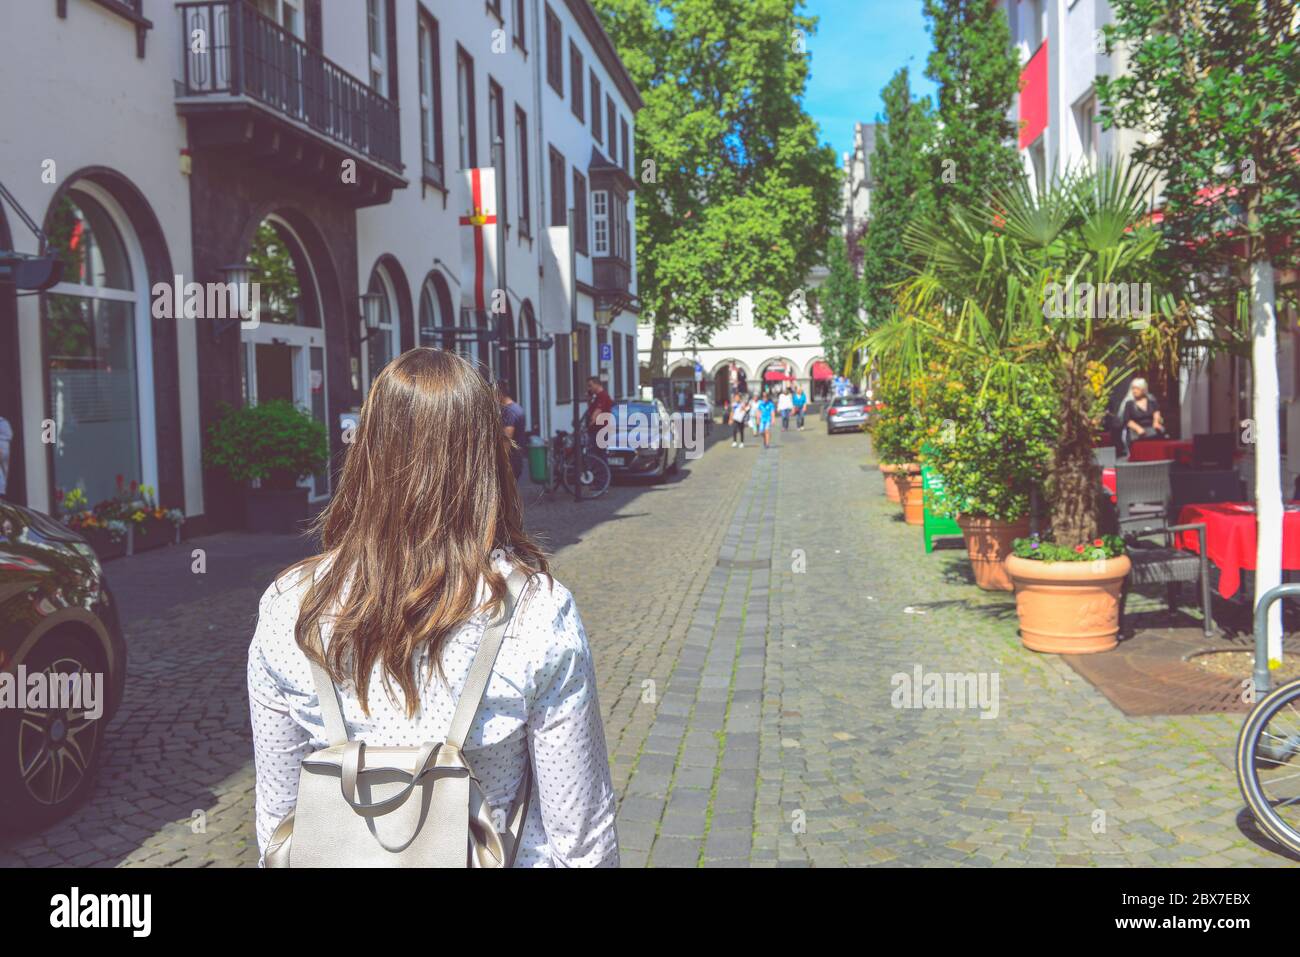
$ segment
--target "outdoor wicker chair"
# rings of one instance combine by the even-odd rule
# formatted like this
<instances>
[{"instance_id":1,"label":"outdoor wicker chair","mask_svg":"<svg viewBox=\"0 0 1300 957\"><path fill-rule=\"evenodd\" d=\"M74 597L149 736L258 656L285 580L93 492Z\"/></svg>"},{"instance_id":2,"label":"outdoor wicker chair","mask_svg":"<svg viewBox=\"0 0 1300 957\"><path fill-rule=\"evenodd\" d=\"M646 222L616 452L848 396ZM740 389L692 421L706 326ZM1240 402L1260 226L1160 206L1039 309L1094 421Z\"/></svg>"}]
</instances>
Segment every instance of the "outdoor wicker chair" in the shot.
<instances>
[{"instance_id":1,"label":"outdoor wicker chair","mask_svg":"<svg viewBox=\"0 0 1300 957\"><path fill-rule=\"evenodd\" d=\"M1208 637L1216 635L1213 620L1208 561L1206 557L1206 532L1203 522L1183 525L1167 525L1162 529L1163 545L1135 538L1126 538L1128 556L1132 564L1132 568L1124 583L1120 605L1120 620L1123 627L1125 605L1129 589L1134 586L1165 584L1169 614L1173 615L1177 609L1180 587L1183 582L1193 582L1199 585L1204 634ZM1198 540L1198 551L1194 553L1175 548L1174 535L1179 532L1195 532Z\"/></svg>"},{"instance_id":2,"label":"outdoor wicker chair","mask_svg":"<svg viewBox=\"0 0 1300 957\"><path fill-rule=\"evenodd\" d=\"M1135 463L1119 462L1114 466L1116 475L1116 505L1118 529L1121 535L1154 533L1163 530L1168 524L1168 511L1171 499L1170 471L1173 460Z\"/></svg>"}]
</instances>

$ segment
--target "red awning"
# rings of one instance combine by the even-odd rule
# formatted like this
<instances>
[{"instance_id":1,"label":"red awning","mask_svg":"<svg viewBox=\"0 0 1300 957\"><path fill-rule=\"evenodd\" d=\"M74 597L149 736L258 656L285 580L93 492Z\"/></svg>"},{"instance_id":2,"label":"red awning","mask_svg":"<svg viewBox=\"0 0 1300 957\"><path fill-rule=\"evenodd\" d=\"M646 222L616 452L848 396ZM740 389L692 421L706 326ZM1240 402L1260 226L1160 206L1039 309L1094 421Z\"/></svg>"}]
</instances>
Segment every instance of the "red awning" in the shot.
<instances>
[{"instance_id":1,"label":"red awning","mask_svg":"<svg viewBox=\"0 0 1300 957\"><path fill-rule=\"evenodd\" d=\"M826 362L818 360L814 362L812 369L812 378L815 380L828 380L834 378L834 373Z\"/></svg>"},{"instance_id":2,"label":"red awning","mask_svg":"<svg viewBox=\"0 0 1300 957\"><path fill-rule=\"evenodd\" d=\"M794 377L789 375L783 371L778 369L769 369L764 374L764 381L794 381Z\"/></svg>"}]
</instances>

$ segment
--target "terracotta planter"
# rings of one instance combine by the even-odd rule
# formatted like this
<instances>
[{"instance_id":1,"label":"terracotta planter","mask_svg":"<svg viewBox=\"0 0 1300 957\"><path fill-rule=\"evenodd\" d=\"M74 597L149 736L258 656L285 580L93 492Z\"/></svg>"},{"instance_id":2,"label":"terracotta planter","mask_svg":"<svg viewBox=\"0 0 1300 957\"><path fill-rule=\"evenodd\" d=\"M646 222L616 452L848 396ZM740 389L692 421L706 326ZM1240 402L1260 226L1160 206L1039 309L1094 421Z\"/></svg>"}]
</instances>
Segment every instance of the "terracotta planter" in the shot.
<instances>
[{"instance_id":1,"label":"terracotta planter","mask_svg":"<svg viewBox=\"0 0 1300 957\"><path fill-rule=\"evenodd\" d=\"M984 590L1013 591L1014 585L1004 565L1005 558L1012 553L1012 543L1014 539L1029 536L1029 523L1028 516L1012 522L1002 522L983 515L959 515L956 520L963 533L977 586Z\"/></svg>"},{"instance_id":2,"label":"terracotta planter","mask_svg":"<svg viewBox=\"0 0 1300 957\"><path fill-rule=\"evenodd\" d=\"M900 467L896 465L882 463L878 466L882 476L884 485L885 493L889 501L900 503L899 493L893 479L894 473Z\"/></svg>"},{"instance_id":3,"label":"terracotta planter","mask_svg":"<svg viewBox=\"0 0 1300 957\"><path fill-rule=\"evenodd\" d=\"M1005 568L1014 582L1022 643L1031 650L1061 654L1087 654L1108 651L1116 646L1119 627L1119 606L1122 586L1132 564L1125 555L1100 561L1054 562L1033 561L1010 554L1005 560Z\"/></svg>"},{"instance_id":4,"label":"terracotta planter","mask_svg":"<svg viewBox=\"0 0 1300 957\"><path fill-rule=\"evenodd\" d=\"M896 488L899 502L903 508L904 518L907 524L916 525L923 525L923 488L920 473L920 465L912 463L895 466L891 477Z\"/></svg>"}]
</instances>

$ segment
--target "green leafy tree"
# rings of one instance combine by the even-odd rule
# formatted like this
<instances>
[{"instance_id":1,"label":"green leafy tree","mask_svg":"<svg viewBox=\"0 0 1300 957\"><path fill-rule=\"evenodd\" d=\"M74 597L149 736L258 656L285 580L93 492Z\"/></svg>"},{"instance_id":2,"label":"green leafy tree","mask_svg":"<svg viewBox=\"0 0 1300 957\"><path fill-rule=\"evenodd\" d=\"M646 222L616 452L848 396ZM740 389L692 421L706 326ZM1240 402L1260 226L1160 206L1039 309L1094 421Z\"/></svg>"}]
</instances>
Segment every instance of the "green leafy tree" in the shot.
<instances>
[{"instance_id":1,"label":"green leafy tree","mask_svg":"<svg viewBox=\"0 0 1300 957\"><path fill-rule=\"evenodd\" d=\"M877 117L876 147L870 160L873 182L869 219L863 245L861 302L868 327L877 327L892 314L894 306L892 287L908 275L908 256L903 244L903 236L908 224L931 205L931 179L928 154L933 133L928 98L912 98L907 68L896 72L882 91L883 113Z\"/></svg>"},{"instance_id":2,"label":"green leafy tree","mask_svg":"<svg viewBox=\"0 0 1300 957\"><path fill-rule=\"evenodd\" d=\"M271 222L263 221L257 229L248 256L248 263L251 268L251 281L258 282L262 321L295 323L296 306L300 291L297 274L288 245Z\"/></svg>"},{"instance_id":3,"label":"green leafy tree","mask_svg":"<svg viewBox=\"0 0 1300 957\"><path fill-rule=\"evenodd\" d=\"M860 335L861 325L859 314L861 288L858 277L850 260L847 243L843 237L837 233L831 237L827 253L828 275L817 293L822 343L829 363L833 369L842 369L853 344Z\"/></svg>"},{"instance_id":4,"label":"green leafy tree","mask_svg":"<svg viewBox=\"0 0 1300 957\"><path fill-rule=\"evenodd\" d=\"M597 0L594 4L645 102L636 122L638 287L643 309L655 324L651 369L663 374L662 343L676 325L702 343L727 324L733 303L746 294L753 296L755 324L771 333L792 329L791 301L805 289L807 274L822 259L837 205L838 170L833 149L818 143L818 128L801 106L808 74L806 43L816 21L799 13L799 0Z\"/></svg>"},{"instance_id":5,"label":"green leafy tree","mask_svg":"<svg viewBox=\"0 0 1300 957\"><path fill-rule=\"evenodd\" d=\"M1107 53L1126 53L1127 69L1118 77L1097 80L1103 125L1142 130L1155 135L1135 147L1135 157L1159 171L1162 190L1162 231L1167 238L1162 264L1183 293L1220 320L1218 336L1231 337L1234 325L1251 334L1257 499L1259 526L1256 581L1257 597L1280 581L1282 512L1279 431L1275 267L1296 265L1298 250L1295 239L1300 220L1300 16L1291 0L1111 0L1115 21L1104 30ZM1276 606L1270 632L1273 656L1280 649L1280 606Z\"/></svg>"},{"instance_id":6,"label":"green leafy tree","mask_svg":"<svg viewBox=\"0 0 1300 957\"><path fill-rule=\"evenodd\" d=\"M941 209L953 203L970 207L983 201L992 190L1005 186L1024 169L1015 149L1016 125L1007 117L1018 89L1020 68L1005 13L994 0L925 0L924 7L934 45L927 61L926 75L938 84L936 142L929 166L937 202Z\"/></svg>"}]
</instances>

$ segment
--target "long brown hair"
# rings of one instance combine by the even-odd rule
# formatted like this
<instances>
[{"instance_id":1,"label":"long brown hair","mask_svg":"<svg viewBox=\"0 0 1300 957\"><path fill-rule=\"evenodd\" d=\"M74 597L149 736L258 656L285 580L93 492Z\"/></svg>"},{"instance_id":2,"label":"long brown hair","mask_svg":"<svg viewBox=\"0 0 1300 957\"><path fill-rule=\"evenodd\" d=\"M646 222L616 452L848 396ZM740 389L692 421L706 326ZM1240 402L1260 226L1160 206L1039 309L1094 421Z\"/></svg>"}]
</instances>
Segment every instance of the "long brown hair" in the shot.
<instances>
[{"instance_id":1,"label":"long brown hair","mask_svg":"<svg viewBox=\"0 0 1300 957\"><path fill-rule=\"evenodd\" d=\"M500 406L491 386L469 362L448 352L417 347L392 360L375 379L363 406L360 425L347 451L335 494L314 525L323 551L288 570L307 574L312 582L301 604L294 636L309 658L321 661L315 640L323 617L329 620L333 634L323 662L336 681L350 676L367 715L369 683L375 664L381 662L386 690L396 684L404 695L408 717L415 714L419 702L412 662L426 645L440 679L442 647L455 630L479 610L495 614L506 592L505 578L493 568L493 551L504 550L515 565L529 572L549 573L545 555L523 530L522 509L509 457L511 443L502 426ZM481 581L487 584L491 597L480 605L478 591Z\"/></svg>"}]
</instances>

